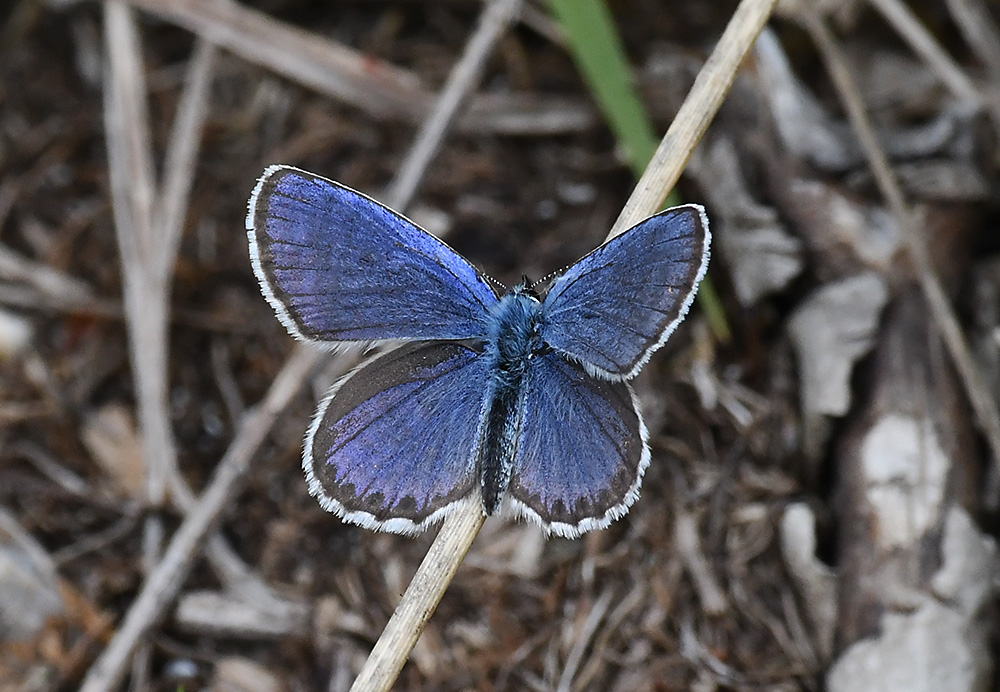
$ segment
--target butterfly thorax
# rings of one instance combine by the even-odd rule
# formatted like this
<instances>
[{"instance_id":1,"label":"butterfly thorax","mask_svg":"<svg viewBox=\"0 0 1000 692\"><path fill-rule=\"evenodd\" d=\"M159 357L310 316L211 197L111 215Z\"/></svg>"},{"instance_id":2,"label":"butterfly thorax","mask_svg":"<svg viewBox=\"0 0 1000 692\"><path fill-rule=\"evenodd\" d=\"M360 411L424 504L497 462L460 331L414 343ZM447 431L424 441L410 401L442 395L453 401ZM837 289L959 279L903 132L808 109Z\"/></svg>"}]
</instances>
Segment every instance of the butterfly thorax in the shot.
<instances>
[{"instance_id":1,"label":"butterfly thorax","mask_svg":"<svg viewBox=\"0 0 1000 692\"><path fill-rule=\"evenodd\" d=\"M548 350L539 334L541 321L541 303L523 282L502 298L490 315L487 348L487 357L493 359L495 365L490 371L494 373L489 397L483 449L480 465L484 506L488 514L492 514L498 510L509 480L521 423L522 383L534 357Z\"/></svg>"},{"instance_id":2,"label":"butterfly thorax","mask_svg":"<svg viewBox=\"0 0 1000 692\"><path fill-rule=\"evenodd\" d=\"M541 317L541 305L538 299L525 288L520 285L501 299L492 313L487 346L489 355L495 359L496 367L494 371L502 386L507 382L511 385L517 384L527 370L530 359L544 348L539 332Z\"/></svg>"}]
</instances>

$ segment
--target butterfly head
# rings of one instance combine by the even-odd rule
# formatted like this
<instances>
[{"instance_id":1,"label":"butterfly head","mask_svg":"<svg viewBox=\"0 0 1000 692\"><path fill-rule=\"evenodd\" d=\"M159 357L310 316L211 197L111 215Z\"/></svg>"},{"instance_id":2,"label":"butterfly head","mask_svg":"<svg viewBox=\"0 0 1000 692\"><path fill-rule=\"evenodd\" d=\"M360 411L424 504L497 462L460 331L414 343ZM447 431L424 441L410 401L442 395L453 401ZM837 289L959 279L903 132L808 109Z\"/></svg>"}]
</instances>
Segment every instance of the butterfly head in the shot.
<instances>
[{"instance_id":1,"label":"butterfly head","mask_svg":"<svg viewBox=\"0 0 1000 692\"><path fill-rule=\"evenodd\" d=\"M532 282L526 275L522 275L521 281L511 289L510 293L529 296L539 302L541 301L541 296L535 287L539 285L539 282Z\"/></svg>"}]
</instances>

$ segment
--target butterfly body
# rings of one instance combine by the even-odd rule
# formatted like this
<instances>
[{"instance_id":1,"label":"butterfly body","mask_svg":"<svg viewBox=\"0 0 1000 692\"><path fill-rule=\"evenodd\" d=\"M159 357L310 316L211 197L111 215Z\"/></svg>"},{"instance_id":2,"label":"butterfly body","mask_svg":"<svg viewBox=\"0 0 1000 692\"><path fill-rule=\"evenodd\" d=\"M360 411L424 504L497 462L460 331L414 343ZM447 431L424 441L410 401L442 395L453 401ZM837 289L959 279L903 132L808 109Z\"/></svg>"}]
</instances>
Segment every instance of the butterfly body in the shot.
<instances>
[{"instance_id":1,"label":"butterfly body","mask_svg":"<svg viewBox=\"0 0 1000 692\"><path fill-rule=\"evenodd\" d=\"M486 426L483 439L480 469L483 505L487 514L493 514L499 509L512 470L523 414L523 382L534 358L547 350L541 338L542 304L523 282L500 299L490 316L486 353L492 378L488 399Z\"/></svg>"},{"instance_id":2,"label":"butterfly body","mask_svg":"<svg viewBox=\"0 0 1000 692\"><path fill-rule=\"evenodd\" d=\"M328 346L395 340L403 345L371 358L338 383L321 403L306 436L302 461L310 491L324 507L348 521L370 528L408 534L419 532L463 504L477 501L488 515L507 507L555 534L570 537L605 526L625 514L636 498L650 455L638 402L628 382L683 318L707 266L710 235L703 210L695 204L678 207L645 220L572 265L539 296L525 281L501 296L485 276L445 244L374 200L332 181L285 165L267 168L251 196L247 224L251 259L264 295L292 336Z\"/></svg>"}]
</instances>

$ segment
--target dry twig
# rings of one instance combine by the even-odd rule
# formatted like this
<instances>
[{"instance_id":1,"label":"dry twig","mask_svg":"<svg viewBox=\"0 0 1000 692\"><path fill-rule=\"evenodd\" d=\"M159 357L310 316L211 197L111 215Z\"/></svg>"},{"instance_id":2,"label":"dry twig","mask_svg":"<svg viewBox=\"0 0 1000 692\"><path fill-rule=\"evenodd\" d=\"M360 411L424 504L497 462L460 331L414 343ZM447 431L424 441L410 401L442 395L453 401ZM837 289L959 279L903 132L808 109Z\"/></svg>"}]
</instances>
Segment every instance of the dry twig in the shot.
<instances>
[{"instance_id":1,"label":"dry twig","mask_svg":"<svg viewBox=\"0 0 1000 692\"><path fill-rule=\"evenodd\" d=\"M615 229L624 229L656 210L679 177L684 166L721 103L743 58L770 14L775 0L744 0L732 18L722 38L697 79L692 91L657 151L650 165L615 225ZM443 593L442 588L426 592L434 601L424 608L413 608L414 625L404 625L403 615L397 619L398 609L384 632L371 656L356 680L352 690L386 690L394 681L419 633L413 626L422 628ZM469 503L441 528L437 541L450 540L464 557L482 524L481 507L476 503ZM416 587L424 594L423 575L419 579L415 576L407 595ZM421 573L428 564L427 574L431 574L430 553L421 566ZM452 536L459 531L463 532L465 543ZM449 580L458 566L445 563L450 571ZM459 65L452 76L463 74ZM608 238L616 234L614 229Z\"/></svg>"},{"instance_id":2,"label":"dry twig","mask_svg":"<svg viewBox=\"0 0 1000 692\"><path fill-rule=\"evenodd\" d=\"M231 445L217 467L209 484L172 538L161 560L150 574L107 647L88 672L79 692L109 692L121 679L131 656L142 638L159 620L178 592L205 538L217 522L222 511L235 495L244 476L251 457L265 440L276 417L300 391L302 385L321 358L321 354L304 345L296 349L274 381L263 401L245 417Z\"/></svg>"}]
</instances>

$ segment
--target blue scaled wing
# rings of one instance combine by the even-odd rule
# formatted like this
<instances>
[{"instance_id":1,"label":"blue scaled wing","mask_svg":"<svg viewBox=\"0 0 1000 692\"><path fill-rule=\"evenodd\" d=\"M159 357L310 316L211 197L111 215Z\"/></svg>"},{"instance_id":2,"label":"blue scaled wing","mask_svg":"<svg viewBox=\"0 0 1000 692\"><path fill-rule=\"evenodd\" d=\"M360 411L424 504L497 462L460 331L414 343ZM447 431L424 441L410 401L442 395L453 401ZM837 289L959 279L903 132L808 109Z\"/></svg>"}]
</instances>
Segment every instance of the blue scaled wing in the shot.
<instances>
[{"instance_id":1,"label":"blue scaled wing","mask_svg":"<svg viewBox=\"0 0 1000 692\"><path fill-rule=\"evenodd\" d=\"M542 339L549 345L583 364L593 374L610 379L626 379L634 376L652 353L663 344L685 315L707 268L710 240L707 219L701 206L688 204L670 209L645 220L593 251L571 267L553 283L543 303Z\"/></svg>"},{"instance_id":2,"label":"blue scaled wing","mask_svg":"<svg viewBox=\"0 0 1000 692\"><path fill-rule=\"evenodd\" d=\"M413 535L446 515L457 503L478 498L477 457L486 409L484 402L489 384L488 364L479 351L457 342L410 343L371 359L335 386L319 407L306 438L303 461L310 491L324 508L353 523L369 528Z\"/></svg>"},{"instance_id":3,"label":"blue scaled wing","mask_svg":"<svg viewBox=\"0 0 1000 692\"><path fill-rule=\"evenodd\" d=\"M482 275L450 247L398 214L366 196L334 182L288 166L270 166L261 177L250 199L247 226L252 263L264 294L290 333L297 338L330 342L362 342L387 339L461 339L484 336L484 319L498 297Z\"/></svg>"},{"instance_id":4,"label":"blue scaled wing","mask_svg":"<svg viewBox=\"0 0 1000 692\"><path fill-rule=\"evenodd\" d=\"M566 360L556 353L535 357L524 384L521 436L515 453L508 494L515 512L537 522L547 531L566 537L575 537L586 531L603 528L624 514L638 497L642 476L649 462L647 433L639 412L638 403L628 383L594 377L577 364Z\"/></svg>"}]
</instances>

